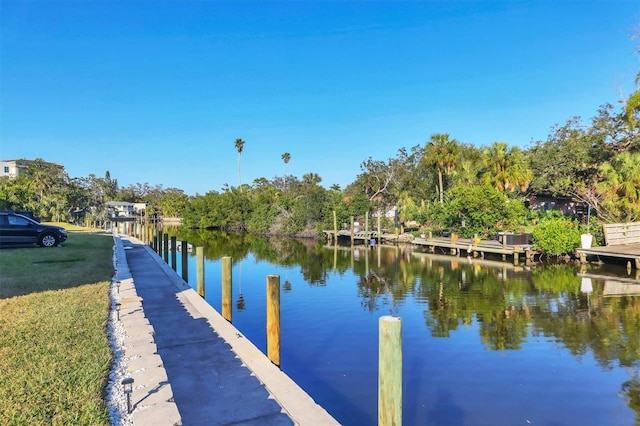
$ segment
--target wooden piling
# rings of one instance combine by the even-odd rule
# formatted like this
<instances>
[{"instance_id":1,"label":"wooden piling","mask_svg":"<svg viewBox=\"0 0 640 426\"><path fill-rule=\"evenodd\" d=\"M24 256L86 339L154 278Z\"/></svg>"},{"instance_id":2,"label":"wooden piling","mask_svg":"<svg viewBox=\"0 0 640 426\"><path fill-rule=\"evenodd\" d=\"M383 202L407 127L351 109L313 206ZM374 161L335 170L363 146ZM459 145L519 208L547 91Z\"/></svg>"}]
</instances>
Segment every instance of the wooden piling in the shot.
<instances>
[{"instance_id":1,"label":"wooden piling","mask_svg":"<svg viewBox=\"0 0 640 426\"><path fill-rule=\"evenodd\" d=\"M351 244L353 247L354 243L354 217L352 216L350 216L350 236Z\"/></svg>"},{"instance_id":2,"label":"wooden piling","mask_svg":"<svg viewBox=\"0 0 640 426\"><path fill-rule=\"evenodd\" d=\"M221 258L222 273L221 283L222 293L222 315L227 321L232 322L232 257L226 256Z\"/></svg>"},{"instance_id":3,"label":"wooden piling","mask_svg":"<svg viewBox=\"0 0 640 426\"><path fill-rule=\"evenodd\" d=\"M337 225L337 217L335 209L333 212L333 222L334 228L333 239L334 237L333 243L334 245L337 244L337 238L338 234Z\"/></svg>"},{"instance_id":4,"label":"wooden piling","mask_svg":"<svg viewBox=\"0 0 640 426\"><path fill-rule=\"evenodd\" d=\"M196 247L196 273L197 291L200 296L204 298L205 296L205 284L204 251L204 247Z\"/></svg>"},{"instance_id":5,"label":"wooden piling","mask_svg":"<svg viewBox=\"0 0 640 426\"><path fill-rule=\"evenodd\" d=\"M188 242L184 240L181 243L181 251L182 279L186 282L188 283Z\"/></svg>"},{"instance_id":6,"label":"wooden piling","mask_svg":"<svg viewBox=\"0 0 640 426\"><path fill-rule=\"evenodd\" d=\"M161 230L157 230L157 244L156 251L159 255L161 254L162 246L162 232Z\"/></svg>"},{"instance_id":7,"label":"wooden piling","mask_svg":"<svg viewBox=\"0 0 640 426\"><path fill-rule=\"evenodd\" d=\"M171 266L174 271L177 271L177 240L176 236L172 236L171 239L171 255L170 253L171 261Z\"/></svg>"},{"instance_id":8,"label":"wooden piling","mask_svg":"<svg viewBox=\"0 0 640 426\"><path fill-rule=\"evenodd\" d=\"M166 264L170 263L169 262L169 237L167 233L163 233L163 259Z\"/></svg>"},{"instance_id":9,"label":"wooden piling","mask_svg":"<svg viewBox=\"0 0 640 426\"><path fill-rule=\"evenodd\" d=\"M401 318L389 315L380 317L379 322L379 369L378 392L378 426L398 426L402 424L402 335Z\"/></svg>"},{"instance_id":10,"label":"wooden piling","mask_svg":"<svg viewBox=\"0 0 640 426\"><path fill-rule=\"evenodd\" d=\"M280 367L280 275L268 275L267 280L267 355L270 361Z\"/></svg>"}]
</instances>

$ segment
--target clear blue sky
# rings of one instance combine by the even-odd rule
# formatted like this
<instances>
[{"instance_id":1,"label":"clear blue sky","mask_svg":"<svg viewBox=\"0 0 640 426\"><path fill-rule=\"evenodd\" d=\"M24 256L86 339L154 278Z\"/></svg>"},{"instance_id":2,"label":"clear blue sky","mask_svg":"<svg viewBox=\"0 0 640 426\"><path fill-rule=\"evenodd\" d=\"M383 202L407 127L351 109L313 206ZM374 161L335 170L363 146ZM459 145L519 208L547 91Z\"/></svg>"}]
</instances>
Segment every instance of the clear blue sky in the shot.
<instances>
[{"instance_id":1,"label":"clear blue sky","mask_svg":"<svg viewBox=\"0 0 640 426\"><path fill-rule=\"evenodd\" d=\"M533 140L545 140L552 126L578 114L587 124L604 102L617 103L632 92L639 67L638 40L631 40L640 23L640 1L615 0L587 1L338 1L131 1L0 1L0 159L38 158L63 164L71 177L103 176L107 170L123 186L138 183L179 188L191 195L238 185L236 137L247 141L241 159L242 184L263 176L268 179L284 174L283 152L292 154L286 172L299 178L310 171L322 176L324 186L353 183L367 157L385 161L403 147L423 145L433 133L446 132L460 141L481 146L500 141L526 148Z\"/></svg>"}]
</instances>

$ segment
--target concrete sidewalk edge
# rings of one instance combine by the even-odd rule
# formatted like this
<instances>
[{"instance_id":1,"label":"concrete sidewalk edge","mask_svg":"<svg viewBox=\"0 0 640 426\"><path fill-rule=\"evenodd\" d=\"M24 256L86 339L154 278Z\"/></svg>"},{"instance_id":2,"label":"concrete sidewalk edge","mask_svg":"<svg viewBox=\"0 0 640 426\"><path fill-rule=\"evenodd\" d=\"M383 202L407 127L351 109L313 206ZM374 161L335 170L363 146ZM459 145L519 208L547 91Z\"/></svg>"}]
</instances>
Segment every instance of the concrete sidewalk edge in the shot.
<instances>
[{"instance_id":1,"label":"concrete sidewalk edge","mask_svg":"<svg viewBox=\"0 0 640 426\"><path fill-rule=\"evenodd\" d=\"M319 405L297 384L287 375L270 361L262 352L230 323L225 319L194 290L156 253L151 248L134 237L121 235L117 237L127 239L132 243L142 245L173 284L179 290L178 297L185 303L185 307L191 305L201 317L206 319L214 331L230 345L233 351L266 388L271 395L296 424L303 425L336 425L340 424L323 408ZM122 248L122 242L118 245Z\"/></svg>"}]
</instances>

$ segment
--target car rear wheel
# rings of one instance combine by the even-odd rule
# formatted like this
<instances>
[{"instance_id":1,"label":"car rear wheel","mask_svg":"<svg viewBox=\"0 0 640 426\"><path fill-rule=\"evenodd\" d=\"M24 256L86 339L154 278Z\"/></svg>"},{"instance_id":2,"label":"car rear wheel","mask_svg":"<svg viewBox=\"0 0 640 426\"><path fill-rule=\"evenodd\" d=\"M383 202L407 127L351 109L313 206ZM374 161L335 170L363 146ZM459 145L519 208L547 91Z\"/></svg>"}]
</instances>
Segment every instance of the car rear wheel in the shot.
<instances>
[{"instance_id":1,"label":"car rear wheel","mask_svg":"<svg viewBox=\"0 0 640 426\"><path fill-rule=\"evenodd\" d=\"M39 239L38 245L45 247L52 247L57 245L58 243L58 238L53 234L49 233L45 233Z\"/></svg>"}]
</instances>

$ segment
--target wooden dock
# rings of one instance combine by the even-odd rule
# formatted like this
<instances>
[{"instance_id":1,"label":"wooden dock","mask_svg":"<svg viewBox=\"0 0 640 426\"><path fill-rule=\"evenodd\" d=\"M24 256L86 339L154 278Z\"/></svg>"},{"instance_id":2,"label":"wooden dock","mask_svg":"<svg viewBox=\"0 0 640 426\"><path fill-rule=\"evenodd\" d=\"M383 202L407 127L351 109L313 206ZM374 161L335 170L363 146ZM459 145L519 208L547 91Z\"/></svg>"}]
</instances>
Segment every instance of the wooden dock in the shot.
<instances>
[{"instance_id":1,"label":"wooden dock","mask_svg":"<svg viewBox=\"0 0 640 426\"><path fill-rule=\"evenodd\" d=\"M348 230L340 230L336 232L329 230L325 230L324 233L327 237L327 241L331 243L336 241L341 242L346 242L344 243L352 242L355 244L364 244L369 243L372 239L378 242L385 240L384 236L380 233L380 238L377 231L356 231L352 232Z\"/></svg>"},{"instance_id":2,"label":"wooden dock","mask_svg":"<svg viewBox=\"0 0 640 426\"><path fill-rule=\"evenodd\" d=\"M606 245L602 247L582 248L575 250L583 263L587 261L587 256L596 256L596 257L627 259L627 269L631 268L632 260L636 269L640 269L640 222L631 222L629 223L616 223L603 225Z\"/></svg>"},{"instance_id":3,"label":"wooden dock","mask_svg":"<svg viewBox=\"0 0 640 426\"><path fill-rule=\"evenodd\" d=\"M375 231L361 231L352 233L348 230L337 231L337 242L360 244L367 244L372 240L395 244L408 244L425 248L432 253L459 255L463 253L470 257L477 258L484 258L486 253L501 255L504 262L511 256L514 265L518 265L521 257L527 262L532 261L534 255L538 253L529 244L523 245L510 245L493 240L485 240L458 238L416 238L408 234L389 234L383 233L379 234ZM335 231L324 231L330 244L335 244Z\"/></svg>"},{"instance_id":4,"label":"wooden dock","mask_svg":"<svg viewBox=\"0 0 640 426\"><path fill-rule=\"evenodd\" d=\"M470 257L476 258L477 257L484 258L486 253L497 254L501 255L504 262L508 257L512 257L514 265L518 265L521 257L524 257L526 262L532 261L534 256L537 252L533 249L532 245L509 245L493 240L485 240L461 238L456 239L448 238L414 238L410 243L419 246L424 247L429 251L435 254L438 249L441 252L448 252L452 255L459 255L463 253Z\"/></svg>"},{"instance_id":5,"label":"wooden dock","mask_svg":"<svg viewBox=\"0 0 640 426\"><path fill-rule=\"evenodd\" d=\"M586 262L588 256L593 256L599 258L608 258L628 259L628 266L631 266L632 260L636 269L640 269L640 244L627 244L625 245L617 245L577 249L576 251L578 255L583 262Z\"/></svg>"}]
</instances>

